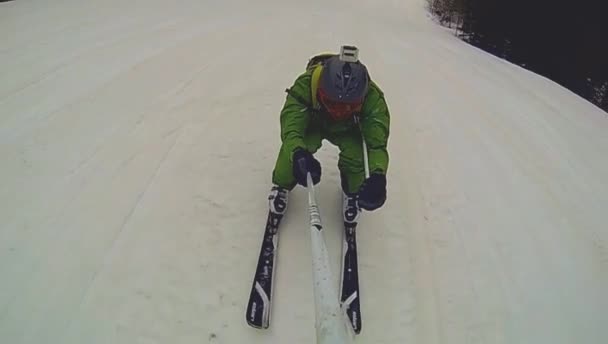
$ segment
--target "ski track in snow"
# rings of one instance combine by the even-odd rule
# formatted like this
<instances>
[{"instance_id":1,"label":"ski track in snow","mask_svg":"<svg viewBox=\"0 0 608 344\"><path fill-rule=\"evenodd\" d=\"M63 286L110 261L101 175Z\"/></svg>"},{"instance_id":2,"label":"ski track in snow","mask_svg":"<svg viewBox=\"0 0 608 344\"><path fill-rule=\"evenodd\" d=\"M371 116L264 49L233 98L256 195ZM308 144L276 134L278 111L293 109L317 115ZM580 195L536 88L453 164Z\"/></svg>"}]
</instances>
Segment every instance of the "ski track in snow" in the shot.
<instances>
[{"instance_id":1,"label":"ski track in snow","mask_svg":"<svg viewBox=\"0 0 608 344\"><path fill-rule=\"evenodd\" d=\"M605 343L608 336L608 232L604 210L608 208L608 115L556 84L463 43L428 18L423 0L345 1L229 1L138 2L60 0L51 4L23 1L0 3L0 181L0 343L314 343L314 316L306 194L301 187L291 194L289 209L281 228L271 328L265 331L252 330L245 323L244 312L262 236L271 172L280 146L278 117L285 93L313 53L338 50L340 44L357 44L374 80L384 89L392 115L388 201L384 209L362 215L358 237L363 330L356 343ZM337 286L341 241L339 177L336 148L326 144L317 155L324 166L318 197Z\"/></svg>"}]
</instances>

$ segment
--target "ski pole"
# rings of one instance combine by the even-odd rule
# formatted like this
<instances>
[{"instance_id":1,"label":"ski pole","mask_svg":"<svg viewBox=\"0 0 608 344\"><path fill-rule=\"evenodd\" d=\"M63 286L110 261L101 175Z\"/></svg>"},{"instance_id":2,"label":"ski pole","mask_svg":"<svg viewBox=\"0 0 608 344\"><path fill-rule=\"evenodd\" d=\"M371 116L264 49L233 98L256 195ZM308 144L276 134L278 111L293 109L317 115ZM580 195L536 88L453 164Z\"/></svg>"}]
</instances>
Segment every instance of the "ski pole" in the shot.
<instances>
[{"instance_id":1,"label":"ski pole","mask_svg":"<svg viewBox=\"0 0 608 344\"><path fill-rule=\"evenodd\" d=\"M355 122L358 126L361 134L362 142L363 158L364 162L365 176L366 180L370 175L368 157L368 153L367 146L363 132L359 116L357 116L359 115L355 116Z\"/></svg>"}]
</instances>

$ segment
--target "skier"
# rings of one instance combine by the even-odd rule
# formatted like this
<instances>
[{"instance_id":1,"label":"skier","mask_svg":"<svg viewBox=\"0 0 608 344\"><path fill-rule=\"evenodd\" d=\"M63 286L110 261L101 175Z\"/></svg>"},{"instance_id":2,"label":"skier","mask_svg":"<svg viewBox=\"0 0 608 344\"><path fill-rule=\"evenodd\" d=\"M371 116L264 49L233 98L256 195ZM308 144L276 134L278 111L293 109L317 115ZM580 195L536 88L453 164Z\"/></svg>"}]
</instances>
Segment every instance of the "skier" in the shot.
<instances>
[{"instance_id":1,"label":"skier","mask_svg":"<svg viewBox=\"0 0 608 344\"><path fill-rule=\"evenodd\" d=\"M382 90L370 79L366 66L358 60L358 48L350 46L342 46L340 54L321 54L310 59L306 72L299 76L292 87L286 90L288 94L280 116L281 134L282 144L272 176L273 187L269 196L270 211L283 215L287 207L288 193L298 184L307 186L307 173L311 174L314 184L319 183L321 176L321 165L313 155L322 146L322 140L326 139L340 149L338 165L340 173L344 204L344 219L348 222L356 222L361 208L370 211L382 206L386 199L386 175L389 159L387 149L390 121L389 111ZM365 178L363 139L367 147L370 176Z\"/></svg>"}]
</instances>

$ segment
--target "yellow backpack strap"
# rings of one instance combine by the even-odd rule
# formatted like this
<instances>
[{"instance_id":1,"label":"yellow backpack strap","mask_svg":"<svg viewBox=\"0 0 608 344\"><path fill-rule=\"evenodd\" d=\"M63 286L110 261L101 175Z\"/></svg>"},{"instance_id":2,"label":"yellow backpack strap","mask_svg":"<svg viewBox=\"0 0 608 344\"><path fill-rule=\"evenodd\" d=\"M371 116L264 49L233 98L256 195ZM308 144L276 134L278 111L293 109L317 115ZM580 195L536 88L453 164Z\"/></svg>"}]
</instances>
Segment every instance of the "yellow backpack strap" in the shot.
<instances>
[{"instance_id":1,"label":"yellow backpack strap","mask_svg":"<svg viewBox=\"0 0 608 344\"><path fill-rule=\"evenodd\" d=\"M318 110L320 109L317 98L317 93L321 75L323 69L323 65L319 63L314 69L311 76L311 97L312 101L313 109Z\"/></svg>"}]
</instances>

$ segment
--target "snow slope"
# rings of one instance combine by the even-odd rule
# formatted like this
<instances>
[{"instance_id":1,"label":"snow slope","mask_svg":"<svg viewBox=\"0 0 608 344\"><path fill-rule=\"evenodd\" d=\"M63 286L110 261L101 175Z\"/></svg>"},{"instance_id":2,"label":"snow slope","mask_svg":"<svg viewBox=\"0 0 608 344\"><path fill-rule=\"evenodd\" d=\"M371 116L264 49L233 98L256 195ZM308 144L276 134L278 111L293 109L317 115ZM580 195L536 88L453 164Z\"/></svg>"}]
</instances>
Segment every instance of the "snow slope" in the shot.
<instances>
[{"instance_id":1,"label":"snow slope","mask_svg":"<svg viewBox=\"0 0 608 344\"><path fill-rule=\"evenodd\" d=\"M320 51L336 51L344 42L358 45L373 77L384 89L392 113L391 160L388 201L384 209L363 215L358 236L364 329L357 343L576 343L599 344L608 342L608 115L554 83L462 43L426 17L423 0L316 0L132 1L20 0L0 4L0 343L312 343L314 339L310 246L304 189L293 192L281 236L272 326L263 332L245 325L244 312L264 224L271 170L280 144L278 116L287 88L303 68L308 57ZM336 149L327 145L317 154L325 169L318 195L335 272L338 268L341 233Z\"/></svg>"}]
</instances>

